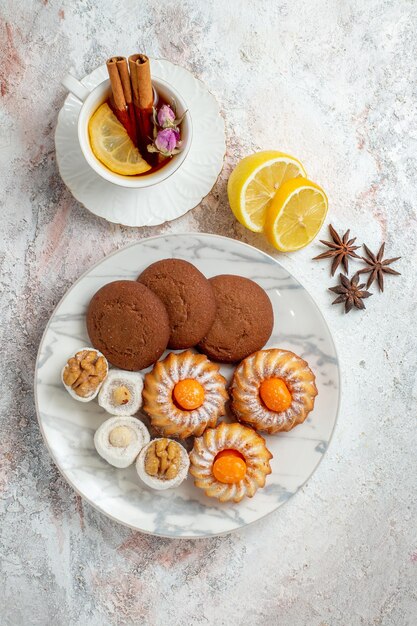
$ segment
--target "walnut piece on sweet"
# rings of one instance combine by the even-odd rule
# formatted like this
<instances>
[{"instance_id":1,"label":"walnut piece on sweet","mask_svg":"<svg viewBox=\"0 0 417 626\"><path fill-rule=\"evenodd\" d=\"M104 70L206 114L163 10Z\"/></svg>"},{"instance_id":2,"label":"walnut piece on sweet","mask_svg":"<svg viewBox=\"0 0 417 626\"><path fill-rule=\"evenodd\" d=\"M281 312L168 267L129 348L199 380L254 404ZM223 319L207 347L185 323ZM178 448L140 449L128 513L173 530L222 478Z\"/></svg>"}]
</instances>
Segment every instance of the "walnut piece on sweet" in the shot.
<instances>
[{"instance_id":1,"label":"walnut piece on sweet","mask_svg":"<svg viewBox=\"0 0 417 626\"><path fill-rule=\"evenodd\" d=\"M66 385L72 388L75 393L79 396L85 398L93 394L106 377L108 370L106 360L103 356L98 356L97 352L93 350L82 350L73 357L68 360L63 372L63 380Z\"/></svg>"},{"instance_id":2,"label":"walnut piece on sweet","mask_svg":"<svg viewBox=\"0 0 417 626\"><path fill-rule=\"evenodd\" d=\"M179 473L181 460L181 448L179 444L169 439L163 438L155 441L150 445L146 454L145 463L145 469L148 474L163 480L170 480L176 477Z\"/></svg>"}]
</instances>

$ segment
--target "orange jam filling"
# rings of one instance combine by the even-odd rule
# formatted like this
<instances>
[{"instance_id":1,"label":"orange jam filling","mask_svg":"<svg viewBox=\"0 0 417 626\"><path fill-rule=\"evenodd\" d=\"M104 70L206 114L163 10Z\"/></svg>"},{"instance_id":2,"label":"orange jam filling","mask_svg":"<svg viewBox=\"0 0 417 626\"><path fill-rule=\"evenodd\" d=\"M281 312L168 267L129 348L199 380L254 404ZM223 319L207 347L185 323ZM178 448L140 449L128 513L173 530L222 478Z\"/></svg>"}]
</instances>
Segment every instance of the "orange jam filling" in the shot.
<instances>
[{"instance_id":1,"label":"orange jam filling","mask_svg":"<svg viewBox=\"0 0 417 626\"><path fill-rule=\"evenodd\" d=\"M285 382L280 378L270 378L264 380L261 384L259 390L260 397L265 406L271 411L280 413L287 410L290 406L292 402L292 396Z\"/></svg>"},{"instance_id":2,"label":"orange jam filling","mask_svg":"<svg viewBox=\"0 0 417 626\"><path fill-rule=\"evenodd\" d=\"M224 449L216 455L212 469L213 475L217 481L227 484L232 484L240 482L245 476L247 468L245 460L243 456L239 451L232 449Z\"/></svg>"},{"instance_id":3,"label":"orange jam filling","mask_svg":"<svg viewBox=\"0 0 417 626\"><path fill-rule=\"evenodd\" d=\"M183 410L193 410L198 408L203 404L205 395L203 386L197 381L193 379L185 379L180 381L174 386L173 395L175 403Z\"/></svg>"}]
</instances>

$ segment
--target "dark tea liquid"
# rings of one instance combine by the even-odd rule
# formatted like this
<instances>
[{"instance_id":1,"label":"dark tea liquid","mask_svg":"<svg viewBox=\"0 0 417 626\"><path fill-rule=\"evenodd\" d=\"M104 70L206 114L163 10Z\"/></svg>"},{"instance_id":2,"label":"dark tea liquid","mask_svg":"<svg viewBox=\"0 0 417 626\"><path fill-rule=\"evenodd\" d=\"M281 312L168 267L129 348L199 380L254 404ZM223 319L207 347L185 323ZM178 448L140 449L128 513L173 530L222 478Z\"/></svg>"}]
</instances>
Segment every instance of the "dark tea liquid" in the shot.
<instances>
[{"instance_id":1,"label":"dark tea liquid","mask_svg":"<svg viewBox=\"0 0 417 626\"><path fill-rule=\"evenodd\" d=\"M171 161L172 157L165 157L158 153L151 153L147 151L145 147L139 147L141 155L151 167L151 169L143 173L129 176L128 178L145 177L160 170ZM158 109L165 104L166 106L171 104L158 93L157 107ZM115 114L117 116L110 98L106 102ZM149 137L146 145L153 142L153 137ZM118 120L122 122L122 120Z\"/></svg>"}]
</instances>

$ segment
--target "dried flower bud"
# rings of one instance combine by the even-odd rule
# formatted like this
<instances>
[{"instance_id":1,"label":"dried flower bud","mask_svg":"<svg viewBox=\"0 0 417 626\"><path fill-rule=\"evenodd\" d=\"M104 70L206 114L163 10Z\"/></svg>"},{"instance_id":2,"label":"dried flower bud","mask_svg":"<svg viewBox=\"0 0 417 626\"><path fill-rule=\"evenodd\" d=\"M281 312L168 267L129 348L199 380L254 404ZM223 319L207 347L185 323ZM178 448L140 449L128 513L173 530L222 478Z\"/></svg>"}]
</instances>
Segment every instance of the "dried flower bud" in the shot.
<instances>
[{"instance_id":1,"label":"dried flower bud","mask_svg":"<svg viewBox=\"0 0 417 626\"><path fill-rule=\"evenodd\" d=\"M172 127L176 116L170 105L162 105L157 114L158 124L163 128L167 128Z\"/></svg>"},{"instance_id":2,"label":"dried flower bud","mask_svg":"<svg viewBox=\"0 0 417 626\"><path fill-rule=\"evenodd\" d=\"M179 133L177 129L166 128L162 130L158 131L155 141L155 146L158 151L165 156L172 156L172 154L175 154L175 149L177 148L179 136Z\"/></svg>"}]
</instances>

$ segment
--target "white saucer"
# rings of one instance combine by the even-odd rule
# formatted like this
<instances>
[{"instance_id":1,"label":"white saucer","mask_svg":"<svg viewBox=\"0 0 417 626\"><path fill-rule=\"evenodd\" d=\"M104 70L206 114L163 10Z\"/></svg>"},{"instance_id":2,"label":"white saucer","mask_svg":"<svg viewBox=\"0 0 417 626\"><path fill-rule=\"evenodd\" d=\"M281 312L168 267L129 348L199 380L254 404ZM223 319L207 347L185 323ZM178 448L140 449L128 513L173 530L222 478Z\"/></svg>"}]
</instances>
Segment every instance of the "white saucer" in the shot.
<instances>
[{"instance_id":1,"label":"white saucer","mask_svg":"<svg viewBox=\"0 0 417 626\"><path fill-rule=\"evenodd\" d=\"M218 103L203 83L185 69L166 60L151 59L151 74L173 84L183 97L191 114L193 122L193 139L190 151L181 167L172 176L156 186L143 189L130 189L119 187L102 179L88 166L79 146L77 134L77 123L81 102L72 94L68 95L59 114L55 135L57 162L62 179L76 199L94 214L109 221L129 226L153 226L179 217L196 206L213 187L222 168L226 148L224 122L221 116ZM106 65L102 65L80 81L88 88L93 88L108 77Z\"/></svg>"}]
</instances>

